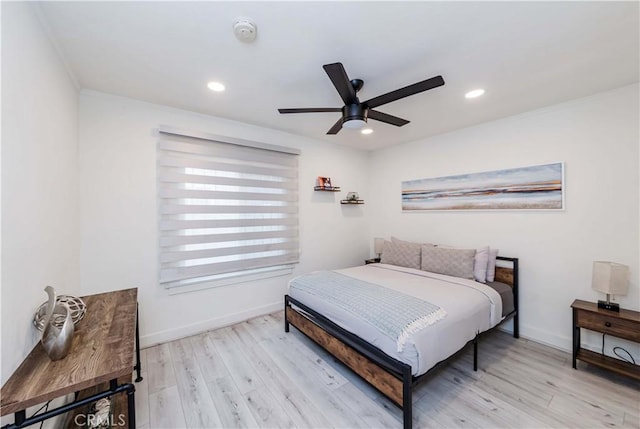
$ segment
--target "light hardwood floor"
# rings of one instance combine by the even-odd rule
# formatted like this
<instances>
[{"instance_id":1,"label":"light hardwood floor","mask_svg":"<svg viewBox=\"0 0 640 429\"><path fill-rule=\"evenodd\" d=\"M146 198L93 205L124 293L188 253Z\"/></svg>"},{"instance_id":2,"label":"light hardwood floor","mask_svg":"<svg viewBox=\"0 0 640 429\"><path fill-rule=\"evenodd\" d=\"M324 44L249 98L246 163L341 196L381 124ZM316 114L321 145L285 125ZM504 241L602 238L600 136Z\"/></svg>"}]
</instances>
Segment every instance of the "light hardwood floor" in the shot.
<instances>
[{"instance_id":1,"label":"light hardwood floor","mask_svg":"<svg viewBox=\"0 0 640 429\"><path fill-rule=\"evenodd\" d=\"M283 332L283 313L279 312L225 328L142 350L142 373L145 381L137 384L136 399L137 426L141 428L330 428L402 428L401 411L385 398L292 327L288 335ZM414 391L414 428L565 428L640 427L640 384L579 363L579 371L572 369L570 354L523 339L515 339L503 332L495 331L482 337L479 348L479 371L472 371L472 348L468 348L446 364L436 369Z\"/></svg>"}]
</instances>

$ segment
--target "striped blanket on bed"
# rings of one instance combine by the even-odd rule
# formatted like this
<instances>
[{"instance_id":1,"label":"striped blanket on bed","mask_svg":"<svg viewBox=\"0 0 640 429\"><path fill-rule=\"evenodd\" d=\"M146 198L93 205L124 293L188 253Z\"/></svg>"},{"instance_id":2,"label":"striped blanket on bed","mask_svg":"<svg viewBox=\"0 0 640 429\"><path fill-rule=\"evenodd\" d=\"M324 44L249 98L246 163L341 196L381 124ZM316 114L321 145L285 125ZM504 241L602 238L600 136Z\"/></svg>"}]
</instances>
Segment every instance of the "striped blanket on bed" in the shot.
<instances>
[{"instance_id":1,"label":"striped blanket on bed","mask_svg":"<svg viewBox=\"0 0 640 429\"><path fill-rule=\"evenodd\" d=\"M397 345L397 351L402 352L409 337L420 330L446 317L446 311L438 306L406 294L395 291L391 289L331 271L319 271L294 278L290 283L290 288L299 290L318 297L350 313L374 327L380 332L394 340Z\"/></svg>"}]
</instances>

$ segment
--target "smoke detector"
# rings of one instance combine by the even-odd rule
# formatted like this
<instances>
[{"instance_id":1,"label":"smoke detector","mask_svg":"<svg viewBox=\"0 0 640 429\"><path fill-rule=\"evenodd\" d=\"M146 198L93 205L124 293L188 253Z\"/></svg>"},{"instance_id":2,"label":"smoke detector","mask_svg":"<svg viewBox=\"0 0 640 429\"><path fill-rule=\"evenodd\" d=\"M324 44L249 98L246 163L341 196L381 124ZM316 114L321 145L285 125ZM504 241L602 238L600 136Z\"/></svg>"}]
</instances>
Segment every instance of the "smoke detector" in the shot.
<instances>
[{"instance_id":1,"label":"smoke detector","mask_svg":"<svg viewBox=\"0 0 640 429\"><path fill-rule=\"evenodd\" d=\"M242 42L249 43L256 39L257 31L257 27L255 23L249 18L240 17L236 19L233 24L233 28L235 36Z\"/></svg>"}]
</instances>

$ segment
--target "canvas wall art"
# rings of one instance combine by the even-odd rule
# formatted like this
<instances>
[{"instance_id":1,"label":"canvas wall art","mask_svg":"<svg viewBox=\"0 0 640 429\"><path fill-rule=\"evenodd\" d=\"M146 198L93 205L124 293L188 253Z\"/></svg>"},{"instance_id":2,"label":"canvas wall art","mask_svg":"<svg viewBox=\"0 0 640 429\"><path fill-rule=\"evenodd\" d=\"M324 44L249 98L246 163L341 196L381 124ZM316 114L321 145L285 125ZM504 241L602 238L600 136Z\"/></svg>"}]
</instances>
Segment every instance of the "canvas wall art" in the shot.
<instances>
[{"instance_id":1,"label":"canvas wall art","mask_svg":"<svg viewBox=\"0 0 640 429\"><path fill-rule=\"evenodd\" d=\"M441 177L402 181L402 211L434 210L564 210L564 165L560 162L550 164Z\"/></svg>"}]
</instances>

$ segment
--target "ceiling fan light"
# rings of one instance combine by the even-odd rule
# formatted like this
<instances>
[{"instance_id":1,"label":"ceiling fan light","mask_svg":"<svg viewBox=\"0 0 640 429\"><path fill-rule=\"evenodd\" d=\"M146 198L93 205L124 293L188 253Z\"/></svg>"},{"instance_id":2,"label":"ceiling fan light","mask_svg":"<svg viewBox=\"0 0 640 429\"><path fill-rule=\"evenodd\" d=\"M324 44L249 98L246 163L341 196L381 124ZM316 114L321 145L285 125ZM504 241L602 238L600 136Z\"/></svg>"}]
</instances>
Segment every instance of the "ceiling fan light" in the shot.
<instances>
[{"instance_id":1,"label":"ceiling fan light","mask_svg":"<svg viewBox=\"0 0 640 429\"><path fill-rule=\"evenodd\" d=\"M361 133L365 135L368 135L373 133L373 129L369 128L363 128L362 130L361 128Z\"/></svg>"},{"instance_id":2,"label":"ceiling fan light","mask_svg":"<svg viewBox=\"0 0 640 429\"><path fill-rule=\"evenodd\" d=\"M365 120L361 119L349 119L343 123L343 127L349 129L361 129L365 127L367 123Z\"/></svg>"}]
</instances>

